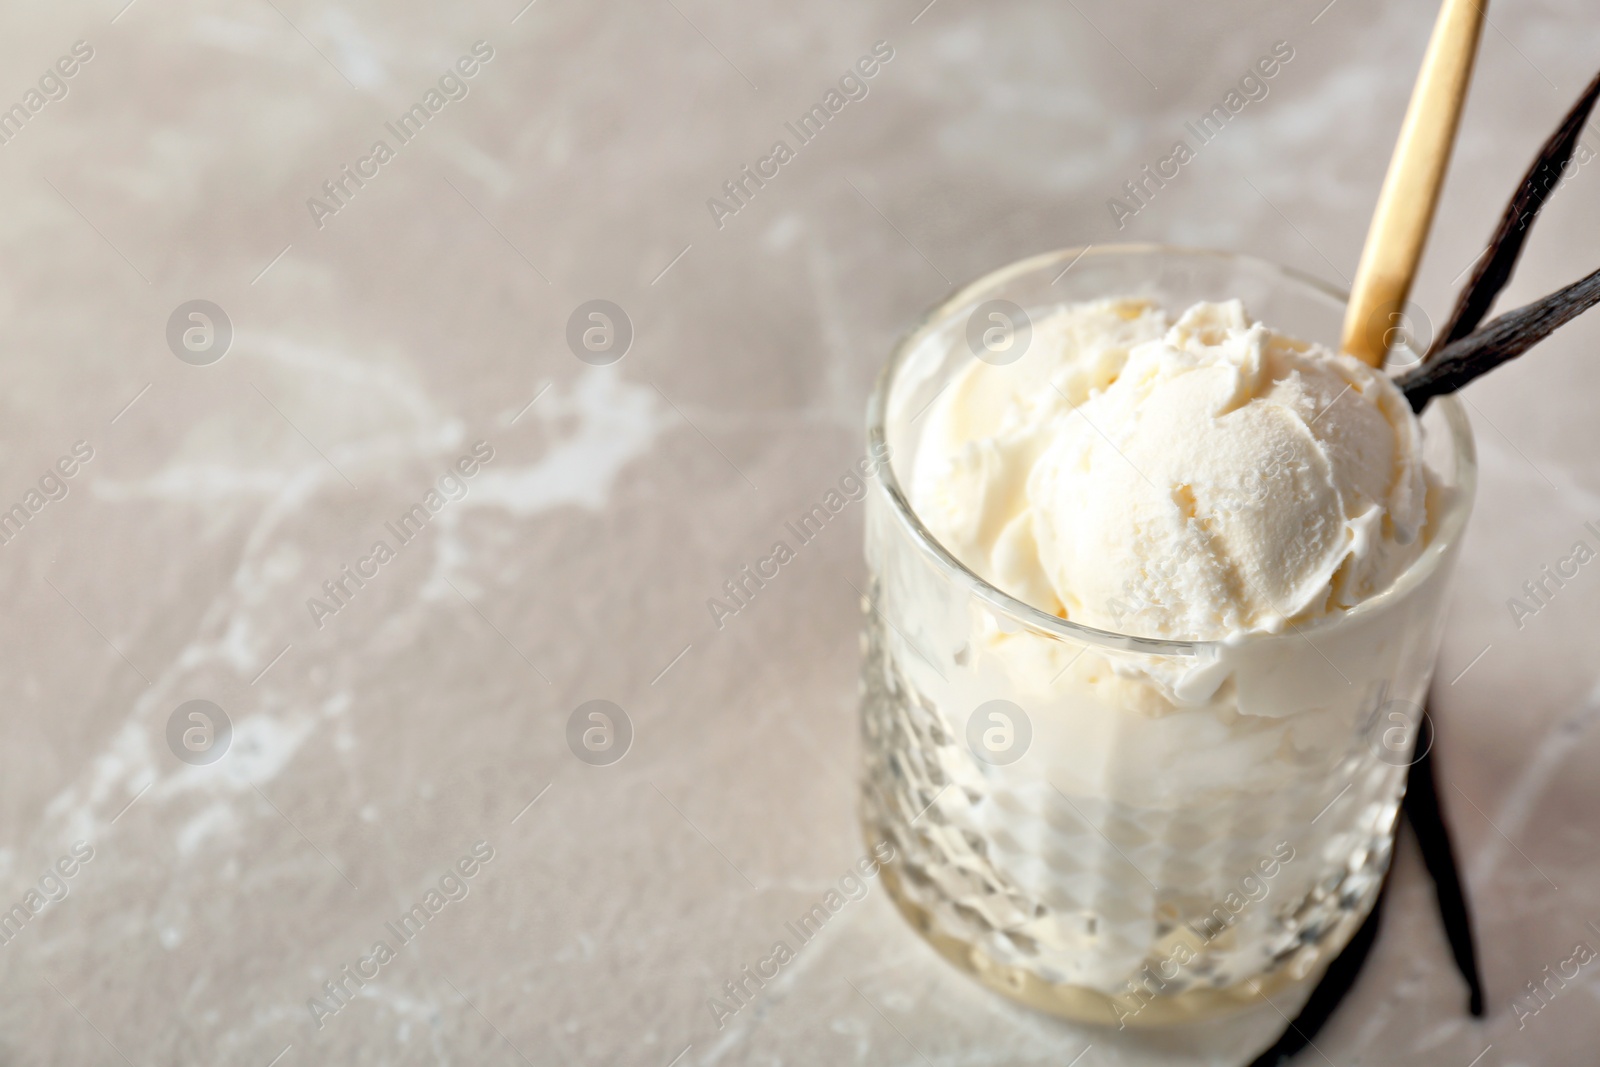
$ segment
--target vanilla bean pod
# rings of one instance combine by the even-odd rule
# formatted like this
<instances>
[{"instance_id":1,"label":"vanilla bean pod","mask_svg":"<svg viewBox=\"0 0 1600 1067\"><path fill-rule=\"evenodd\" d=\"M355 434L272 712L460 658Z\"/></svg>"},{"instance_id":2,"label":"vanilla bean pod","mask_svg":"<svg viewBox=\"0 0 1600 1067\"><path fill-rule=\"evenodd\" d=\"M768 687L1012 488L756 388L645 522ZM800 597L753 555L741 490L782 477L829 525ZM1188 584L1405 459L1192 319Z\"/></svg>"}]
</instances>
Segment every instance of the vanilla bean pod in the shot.
<instances>
[{"instance_id":1,"label":"vanilla bean pod","mask_svg":"<svg viewBox=\"0 0 1600 1067\"><path fill-rule=\"evenodd\" d=\"M1454 392L1484 373L1522 354L1560 327L1600 301L1600 270L1583 279L1535 302L1498 317L1477 331L1444 347L1434 359L1411 370L1396 379L1396 383L1405 394L1414 411L1420 412L1433 396Z\"/></svg>"},{"instance_id":2,"label":"vanilla bean pod","mask_svg":"<svg viewBox=\"0 0 1600 1067\"><path fill-rule=\"evenodd\" d=\"M1578 142L1578 138L1600 94L1600 74L1597 74L1541 149L1506 208L1484 254L1480 256L1473 273L1458 296L1454 310L1425 357L1425 361L1435 359L1445 347L1471 334L1486 316L1497 295L1509 281L1527 237L1540 210L1559 183Z\"/></svg>"}]
</instances>

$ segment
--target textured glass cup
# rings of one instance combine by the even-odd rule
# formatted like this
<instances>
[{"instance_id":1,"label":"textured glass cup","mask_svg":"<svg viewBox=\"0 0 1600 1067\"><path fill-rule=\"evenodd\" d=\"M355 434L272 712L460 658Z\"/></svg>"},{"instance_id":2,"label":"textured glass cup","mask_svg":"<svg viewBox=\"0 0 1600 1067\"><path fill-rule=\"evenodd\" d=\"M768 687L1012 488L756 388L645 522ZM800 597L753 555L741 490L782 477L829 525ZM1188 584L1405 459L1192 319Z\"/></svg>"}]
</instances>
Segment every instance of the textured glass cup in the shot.
<instances>
[{"instance_id":1,"label":"textured glass cup","mask_svg":"<svg viewBox=\"0 0 1600 1067\"><path fill-rule=\"evenodd\" d=\"M938 951L997 990L1052 1013L1110 1025L1156 1025L1202 1019L1249 1006L1318 975L1369 913L1391 857L1395 824L1443 625L1446 589L1474 492L1475 464L1469 423L1455 398L1436 399L1424 414L1425 454L1441 485L1430 495L1428 547L1392 588L1335 617L1232 643L1153 640L1079 626L1022 603L975 576L941 546L918 519L904 493L927 406L970 359L1024 359L1028 328L1013 308L1037 322L1055 306L1103 297L1148 296L1175 315L1197 300L1242 299L1250 313L1284 333L1333 346L1340 335L1345 296L1309 278L1246 256L1148 246L1103 246L1036 256L979 279L937 307L897 345L869 407L868 446L892 456L867 496L862 818L866 837L896 846L884 880L902 912Z\"/></svg>"}]
</instances>

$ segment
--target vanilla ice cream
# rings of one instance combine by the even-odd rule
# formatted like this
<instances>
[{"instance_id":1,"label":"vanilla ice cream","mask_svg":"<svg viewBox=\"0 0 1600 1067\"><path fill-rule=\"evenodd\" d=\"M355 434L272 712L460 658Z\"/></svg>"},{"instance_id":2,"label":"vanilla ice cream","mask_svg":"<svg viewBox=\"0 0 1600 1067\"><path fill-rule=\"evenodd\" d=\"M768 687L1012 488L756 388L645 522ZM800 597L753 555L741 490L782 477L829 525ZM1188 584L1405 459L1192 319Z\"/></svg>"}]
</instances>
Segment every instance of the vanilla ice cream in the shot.
<instances>
[{"instance_id":1,"label":"vanilla ice cream","mask_svg":"<svg viewBox=\"0 0 1600 1067\"><path fill-rule=\"evenodd\" d=\"M898 859L884 871L892 896L940 951L1009 996L1090 1021L1179 1021L1243 1005L1313 974L1349 937L1375 896L1387 865L1414 732L1441 635L1448 576L1471 497L1471 438L1457 404L1434 405L1420 422L1385 374L1310 341L1338 335L1342 305L1265 265L1204 253L1125 248L1009 266L950 299L904 340L879 391L868 433L893 447L893 461L866 501L866 659L862 705L868 839L893 841ZM1002 359L986 344L995 305L1012 321ZM1205 301L1213 292L1245 293L1251 300ZM1102 298L1116 292L1159 293L1159 298Z\"/></svg>"},{"instance_id":2,"label":"vanilla ice cream","mask_svg":"<svg viewBox=\"0 0 1600 1067\"><path fill-rule=\"evenodd\" d=\"M1428 480L1416 418L1391 379L1356 359L1288 337L1252 320L1238 301L1194 304L1175 321L1147 300L1106 300L1063 307L1038 324L1024 358L1003 367L974 359L943 391L927 413L912 480L912 504L932 532L969 568L1019 599L1083 625L1150 637L1211 641L1280 629L1353 606L1387 587L1420 555L1426 541Z\"/></svg>"}]
</instances>

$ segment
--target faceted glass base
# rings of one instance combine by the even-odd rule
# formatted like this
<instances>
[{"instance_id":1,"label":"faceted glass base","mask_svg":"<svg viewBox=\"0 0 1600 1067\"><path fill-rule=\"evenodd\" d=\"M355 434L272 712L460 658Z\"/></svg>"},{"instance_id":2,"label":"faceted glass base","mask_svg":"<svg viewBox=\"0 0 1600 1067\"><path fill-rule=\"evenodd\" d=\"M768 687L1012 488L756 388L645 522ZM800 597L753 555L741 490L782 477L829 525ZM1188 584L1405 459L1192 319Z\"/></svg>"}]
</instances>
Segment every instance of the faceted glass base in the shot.
<instances>
[{"instance_id":1,"label":"faceted glass base","mask_svg":"<svg viewBox=\"0 0 1600 1067\"><path fill-rule=\"evenodd\" d=\"M1140 1028L1154 1028L1200 1022L1232 1014L1265 1003L1277 1004L1293 988L1314 986L1329 963L1339 954L1371 910L1372 903L1349 913L1293 965L1222 988L1193 988L1173 994L1138 994L1113 998L1093 989L1046 982L1027 969L998 963L972 943L942 933L929 913L907 895L893 863L880 870L882 881L900 913L940 955L990 989L1037 1010L1085 1024Z\"/></svg>"}]
</instances>

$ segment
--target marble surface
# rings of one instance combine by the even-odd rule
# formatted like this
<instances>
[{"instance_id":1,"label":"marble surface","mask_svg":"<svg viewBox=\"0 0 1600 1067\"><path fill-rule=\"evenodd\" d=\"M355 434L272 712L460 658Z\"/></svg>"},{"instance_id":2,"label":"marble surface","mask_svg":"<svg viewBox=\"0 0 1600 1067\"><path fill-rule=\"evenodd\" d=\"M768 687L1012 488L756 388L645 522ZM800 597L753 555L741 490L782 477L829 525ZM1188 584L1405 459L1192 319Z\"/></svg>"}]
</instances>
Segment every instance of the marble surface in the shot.
<instances>
[{"instance_id":1,"label":"marble surface","mask_svg":"<svg viewBox=\"0 0 1600 1067\"><path fill-rule=\"evenodd\" d=\"M719 631L704 603L861 454L864 399L893 338L953 284L1043 248L1125 239L1247 250L1337 282L1351 274L1434 7L1363 0L815 4L473 0L455 4L251 0L73 0L0 12L0 97L25 109L0 151L0 322L0 505L40 506L0 548L0 684L7 696L0 764L0 903L39 907L0 948L0 1064L32 1064L1076 1064L1239 1063L1282 1021L1269 1017L1139 1041L1040 1018L981 991L915 938L874 885L720 1030L706 1003L846 873L863 851L853 820L860 514L849 510ZM1600 729L1600 564L1586 566L1534 615L1515 620L1506 601L1600 520L1598 315L1468 391L1482 454L1482 490L1454 596L1437 700L1447 804L1478 918L1490 1017L1468 1021L1413 843L1403 839L1383 935L1358 989L1301 1063L1461 1066L1592 1063L1600 970L1587 965L1534 1015L1523 987L1600 938ZM1458 154L1417 294L1416 322L1441 314L1530 154L1593 71L1596 11L1578 0L1495 3ZM1505 304L1531 299L1596 267L1600 166L1583 166L1542 221ZM1121 230L1107 203L1281 40L1295 58ZM882 40L894 57L737 212L717 219L706 204ZM568 319L592 299L622 307L634 335L622 360L594 366L568 347ZM586 764L567 743L573 710L594 699L623 708L633 738L621 762ZM233 336L198 334L169 346L168 320L194 299L220 307ZM348 965L373 973L337 1012L307 1006ZM182 738L196 699L223 710L232 734ZM433 89L440 107L404 142L386 128ZM386 927L433 891L438 911L406 942ZM403 539L388 530L417 504L428 521ZM480 40L493 56L439 83Z\"/></svg>"}]
</instances>

